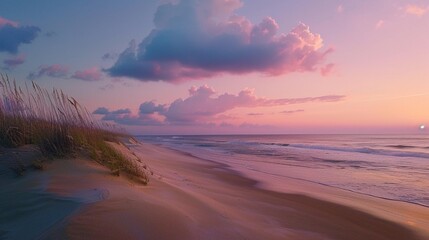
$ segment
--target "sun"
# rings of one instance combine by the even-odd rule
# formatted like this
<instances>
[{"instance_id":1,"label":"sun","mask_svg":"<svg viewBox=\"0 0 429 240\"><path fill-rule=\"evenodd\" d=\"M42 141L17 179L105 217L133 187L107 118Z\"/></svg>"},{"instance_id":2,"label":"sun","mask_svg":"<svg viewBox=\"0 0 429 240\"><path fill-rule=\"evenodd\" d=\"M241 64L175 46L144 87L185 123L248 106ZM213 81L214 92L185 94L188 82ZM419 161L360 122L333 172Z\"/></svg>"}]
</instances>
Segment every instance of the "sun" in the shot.
<instances>
[{"instance_id":1,"label":"sun","mask_svg":"<svg viewBox=\"0 0 429 240\"><path fill-rule=\"evenodd\" d=\"M420 127L420 130L424 130L425 129L425 125L420 125L419 129Z\"/></svg>"}]
</instances>

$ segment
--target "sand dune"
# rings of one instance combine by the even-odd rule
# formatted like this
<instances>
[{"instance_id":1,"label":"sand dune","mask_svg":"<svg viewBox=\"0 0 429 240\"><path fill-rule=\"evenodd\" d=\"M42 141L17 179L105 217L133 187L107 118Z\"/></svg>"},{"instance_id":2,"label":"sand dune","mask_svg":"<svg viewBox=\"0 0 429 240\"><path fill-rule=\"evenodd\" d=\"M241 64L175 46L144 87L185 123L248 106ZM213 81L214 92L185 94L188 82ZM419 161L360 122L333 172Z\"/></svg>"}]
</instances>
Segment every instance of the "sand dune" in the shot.
<instances>
[{"instance_id":1,"label":"sand dune","mask_svg":"<svg viewBox=\"0 0 429 240\"><path fill-rule=\"evenodd\" d=\"M15 185L6 188L2 185L2 196L9 195L14 199L22 199L13 205L13 210L0 213L0 239L11 239L24 229L38 229L23 236L19 239L31 239L35 237L79 239L353 239L428 239L429 233L421 226L429 221L426 208L407 204L401 204L337 190L328 190L307 183L291 182L295 190L301 189L300 193L281 193L257 188L255 181L240 175L223 165L201 160L187 154L147 144L134 144L131 148L141 160L149 165L154 174L148 186L139 185L124 178L112 176L108 170L89 160L80 159L55 161L48 165L46 171L30 173L18 180L14 179ZM406 225L400 220L395 220L395 212L399 211L409 219L416 218L419 224ZM1 197L0 202L2 211L12 200ZM45 227L30 224L37 221L36 217L47 223L39 223ZM14 196L19 193L39 195ZM129 151L125 148L118 146L123 151ZM401 211L396 208L403 206Z\"/></svg>"}]
</instances>

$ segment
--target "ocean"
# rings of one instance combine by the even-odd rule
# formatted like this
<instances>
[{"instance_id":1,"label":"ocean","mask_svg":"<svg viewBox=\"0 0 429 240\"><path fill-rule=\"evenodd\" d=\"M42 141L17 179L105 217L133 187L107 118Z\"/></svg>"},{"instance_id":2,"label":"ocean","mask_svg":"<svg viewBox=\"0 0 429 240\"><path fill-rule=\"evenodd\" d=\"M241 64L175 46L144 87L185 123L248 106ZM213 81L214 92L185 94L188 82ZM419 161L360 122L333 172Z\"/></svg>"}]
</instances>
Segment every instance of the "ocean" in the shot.
<instances>
[{"instance_id":1,"label":"ocean","mask_svg":"<svg viewBox=\"0 0 429 240\"><path fill-rule=\"evenodd\" d=\"M199 136L138 136L139 140L150 143L189 153L199 158L226 164L239 171L243 170L254 172L263 177L265 183L283 178L292 178L342 189L381 198L412 203L429 207L429 135L219 135Z\"/></svg>"}]
</instances>

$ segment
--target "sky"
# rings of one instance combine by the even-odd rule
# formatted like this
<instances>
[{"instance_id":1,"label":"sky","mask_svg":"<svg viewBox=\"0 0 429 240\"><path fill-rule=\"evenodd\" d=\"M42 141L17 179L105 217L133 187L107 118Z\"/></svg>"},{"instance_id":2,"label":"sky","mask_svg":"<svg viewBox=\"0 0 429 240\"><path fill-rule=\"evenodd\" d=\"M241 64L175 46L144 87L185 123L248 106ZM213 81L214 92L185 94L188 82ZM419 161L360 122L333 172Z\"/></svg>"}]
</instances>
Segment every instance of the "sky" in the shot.
<instances>
[{"instance_id":1,"label":"sky","mask_svg":"<svg viewBox=\"0 0 429 240\"><path fill-rule=\"evenodd\" d=\"M263 0L123 0L90 0L58 1L2 0L0 4L0 72L15 80L21 85L33 81L48 89L59 88L80 101L97 120L115 124L134 134L349 134L365 133L424 134L428 130L421 125L429 125L429 1L425 0Z\"/></svg>"}]
</instances>

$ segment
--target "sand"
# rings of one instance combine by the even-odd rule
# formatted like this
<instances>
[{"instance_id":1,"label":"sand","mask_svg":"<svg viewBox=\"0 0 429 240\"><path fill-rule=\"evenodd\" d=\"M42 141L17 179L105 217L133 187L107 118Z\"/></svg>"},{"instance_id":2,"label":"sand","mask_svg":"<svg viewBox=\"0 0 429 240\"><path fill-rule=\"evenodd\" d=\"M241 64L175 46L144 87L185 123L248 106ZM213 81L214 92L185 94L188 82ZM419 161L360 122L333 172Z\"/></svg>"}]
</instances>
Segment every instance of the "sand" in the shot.
<instances>
[{"instance_id":1,"label":"sand","mask_svg":"<svg viewBox=\"0 0 429 240\"><path fill-rule=\"evenodd\" d=\"M279 186L268 186L271 190L262 189L258 182L249 178L250 173L242 175L224 165L199 159L187 154L153 145L145 144L132 144L131 149L154 173L148 186L137 184L123 177L114 176L105 168L89 160L81 159L69 159L57 160L47 165L44 171L31 171L18 178L4 173L0 175L0 239L170 239L326 239L429 239L429 234L425 226L429 226L429 212L427 208L416 205L385 200L291 179L280 184L285 189L275 189ZM117 146L123 152L132 155L125 146ZM291 193L281 193L272 190L285 191Z\"/></svg>"}]
</instances>

